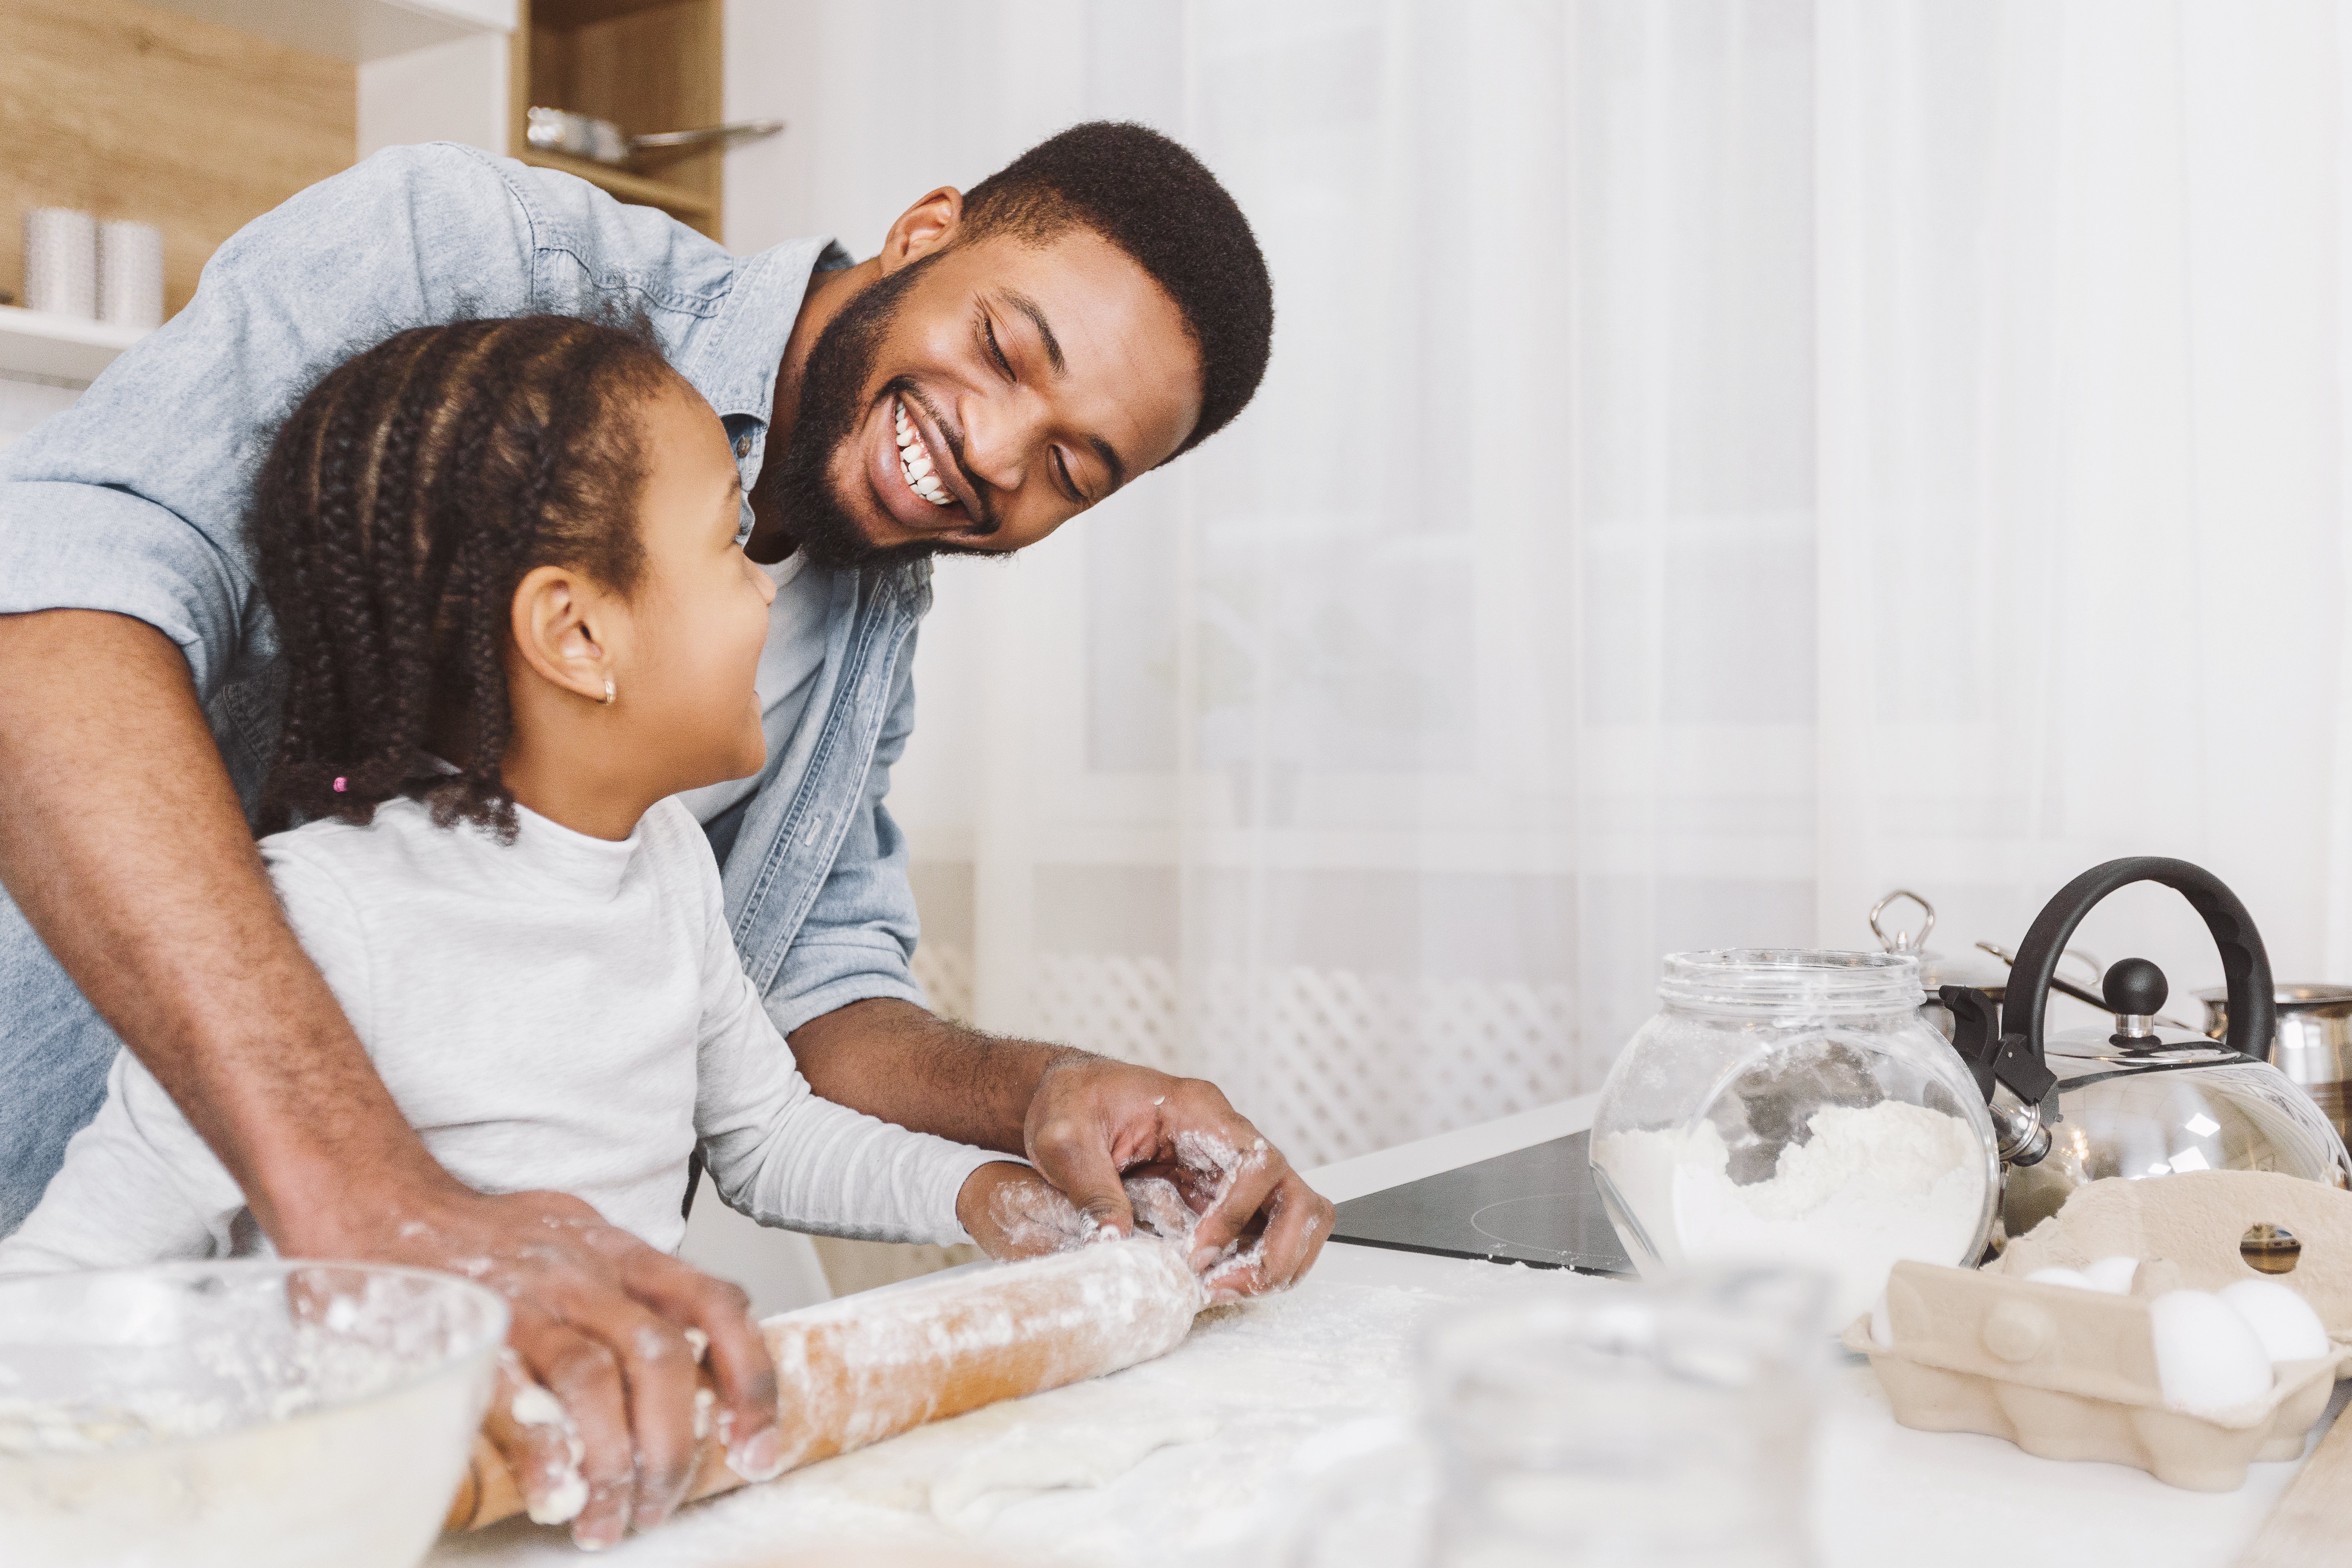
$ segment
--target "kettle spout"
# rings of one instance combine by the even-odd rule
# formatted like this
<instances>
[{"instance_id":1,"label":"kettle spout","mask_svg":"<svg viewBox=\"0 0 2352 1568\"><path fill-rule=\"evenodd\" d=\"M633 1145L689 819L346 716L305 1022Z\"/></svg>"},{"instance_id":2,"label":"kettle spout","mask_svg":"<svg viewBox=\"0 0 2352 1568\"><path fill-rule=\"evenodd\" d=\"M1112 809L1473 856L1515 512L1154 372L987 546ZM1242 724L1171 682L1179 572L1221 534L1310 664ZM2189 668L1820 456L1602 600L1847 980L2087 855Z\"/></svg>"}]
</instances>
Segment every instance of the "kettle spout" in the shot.
<instances>
[{"instance_id":1,"label":"kettle spout","mask_svg":"<svg viewBox=\"0 0 2352 1568\"><path fill-rule=\"evenodd\" d=\"M1994 1099L1987 1103L1996 1133L1996 1152L2004 1166L2025 1167L2037 1164L2048 1155L2052 1146L2052 1134L2042 1121L2041 1105L2008 1103Z\"/></svg>"}]
</instances>

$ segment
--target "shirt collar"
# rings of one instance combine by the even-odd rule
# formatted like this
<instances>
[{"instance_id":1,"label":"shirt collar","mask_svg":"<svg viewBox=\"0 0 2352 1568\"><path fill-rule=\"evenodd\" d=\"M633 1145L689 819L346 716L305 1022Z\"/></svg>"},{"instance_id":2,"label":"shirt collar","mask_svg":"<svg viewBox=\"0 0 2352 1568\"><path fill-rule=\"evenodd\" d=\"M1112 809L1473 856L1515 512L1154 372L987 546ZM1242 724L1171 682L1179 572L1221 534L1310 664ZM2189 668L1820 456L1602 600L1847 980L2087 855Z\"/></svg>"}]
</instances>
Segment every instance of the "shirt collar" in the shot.
<instances>
[{"instance_id":1,"label":"shirt collar","mask_svg":"<svg viewBox=\"0 0 2352 1568\"><path fill-rule=\"evenodd\" d=\"M745 258L709 327L699 333L692 365L678 366L725 420L748 419L763 427L771 414L782 355L814 272L851 266L849 255L832 237L822 236L781 244Z\"/></svg>"}]
</instances>

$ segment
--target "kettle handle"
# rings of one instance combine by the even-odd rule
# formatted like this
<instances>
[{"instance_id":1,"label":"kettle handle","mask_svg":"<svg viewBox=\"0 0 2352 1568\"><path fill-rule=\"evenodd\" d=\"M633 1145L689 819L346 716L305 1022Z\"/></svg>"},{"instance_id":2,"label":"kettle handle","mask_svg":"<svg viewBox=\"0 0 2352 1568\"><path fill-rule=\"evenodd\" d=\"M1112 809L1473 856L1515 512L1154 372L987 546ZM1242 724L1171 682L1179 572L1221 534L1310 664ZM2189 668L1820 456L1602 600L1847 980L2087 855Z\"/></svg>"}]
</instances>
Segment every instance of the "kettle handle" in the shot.
<instances>
[{"instance_id":1,"label":"kettle handle","mask_svg":"<svg viewBox=\"0 0 2352 1568\"><path fill-rule=\"evenodd\" d=\"M2111 860L2081 874L2058 892L2038 914L2019 949L2008 979L2002 1011L2003 1035L2022 1037L2023 1047L2038 1061L2044 1054L2044 1011L2057 965L2074 930L2092 909L2118 889L2138 881L2155 881L2180 892L2204 921L2221 957L2228 991L2229 1023L2226 1045L2248 1058L2267 1060L2274 1030L2274 990L2271 967L2262 938L2243 904L2217 877L2192 863L2161 857L2132 857Z\"/></svg>"}]
</instances>

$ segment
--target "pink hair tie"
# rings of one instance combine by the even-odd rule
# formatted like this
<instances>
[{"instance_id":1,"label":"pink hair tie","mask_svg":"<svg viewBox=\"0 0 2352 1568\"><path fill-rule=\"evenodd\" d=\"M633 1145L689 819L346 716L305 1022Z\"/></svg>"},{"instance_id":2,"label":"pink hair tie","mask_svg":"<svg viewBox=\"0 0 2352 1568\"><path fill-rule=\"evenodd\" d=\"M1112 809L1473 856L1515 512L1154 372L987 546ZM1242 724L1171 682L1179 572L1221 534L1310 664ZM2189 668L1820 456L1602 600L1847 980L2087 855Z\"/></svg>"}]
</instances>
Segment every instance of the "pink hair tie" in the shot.
<instances>
[{"instance_id":1,"label":"pink hair tie","mask_svg":"<svg viewBox=\"0 0 2352 1568\"><path fill-rule=\"evenodd\" d=\"M343 776L338 776L333 780L332 786L333 791L339 793L346 792L347 786L347 778Z\"/></svg>"}]
</instances>

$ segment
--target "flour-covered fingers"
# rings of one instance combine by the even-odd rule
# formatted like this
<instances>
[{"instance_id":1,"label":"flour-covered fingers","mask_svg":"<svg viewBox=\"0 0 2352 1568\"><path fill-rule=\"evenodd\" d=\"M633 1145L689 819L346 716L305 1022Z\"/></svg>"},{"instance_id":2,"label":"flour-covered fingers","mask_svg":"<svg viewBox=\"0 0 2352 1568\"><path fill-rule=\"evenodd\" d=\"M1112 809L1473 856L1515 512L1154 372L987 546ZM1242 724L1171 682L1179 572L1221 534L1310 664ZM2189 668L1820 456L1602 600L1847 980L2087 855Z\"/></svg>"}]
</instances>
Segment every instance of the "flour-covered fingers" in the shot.
<instances>
[{"instance_id":1,"label":"flour-covered fingers","mask_svg":"<svg viewBox=\"0 0 2352 1568\"><path fill-rule=\"evenodd\" d=\"M635 1259L627 1280L631 1293L672 1321L698 1331L708 1342L704 1358L715 1383L716 1403L713 1416L730 1468L748 1480L767 1480L782 1471L784 1442L779 1423L777 1378L766 1342L751 1316L749 1297L736 1285L704 1274L647 1247L644 1258Z\"/></svg>"},{"instance_id":2,"label":"flour-covered fingers","mask_svg":"<svg viewBox=\"0 0 2352 1568\"><path fill-rule=\"evenodd\" d=\"M530 1518L540 1524L567 1524L579 1514L587 1499L587 1486L580 1468L585 1451L571 1416L551 1393L533 1381L512 1349L500 1350L492 1397L482 1429L516 1480Z\"/></svg>"},{"instance_id":3,"label":"flour-covered fingers","mask_svg":"<svg viewBox=\"0 0 2352 1568\"><path fill-rule=\"evenodd\" d=\"M1056 1114L1043 1119L1028 1130L1028 1156L1037 1171L1097 1226L1122 1236L1132 1233L1133 1215L1122 1184L1121 1173L1108 1142L1097 1125L1075 1114Z\"/></svg>"},{"instance_id":4,"label":"flour-covered fingers","mask_svg":"<svg viewBox=\"0 0 2352 1568\"><path fill-rule=\"evenodd\" d=\"M977 1167L968 1176L956 1202L959 1218L976 1244L990 1257L1000 1260L1046 1256L1083 1246L1103 1235L1097 1224L1028 1165L998 1161Z\"/></svg>"},{"instance_id":5,"label":"flour-covered fingers","mask_svg":"<svg viewBox=\"0 0 2352 1568\"><path fill-rule=\"evenodd\" d=\"M1221 1177L1218 1197L1202 1215L1193 1238L1192 1263L1197 1271L1212 1267L1259 1220L1261 1211L1290 1172L1286 1160L1243 1119L1234 1115L1228 1126L1213 1131L1189 1131L1178 1134L1176 1145L1180 1161L1197 1171L1214 1172Z\"/></svg>"},{"instance_id":6,"label":"flour-covered fingers","mask_svg":"<svg viewBox=\"0 0 2352 1568\"><path fill-rule=\"evenodd\" d=\"M625 1391L634 1480L626 1520L638 1530L649 1529L664 1521L681 1500L693 1475L697 1455L695 1405L698 1363L680 1326L635 1300L595 1302L593 1313L572 1317L571 1325L593 1336L617 1356Z\"/></svg>"},{"instance_id":7,"label":"flour-covered fingers","mask_svg":"<svg viewBox=\"0 0 2352 1568\"><path fill-rule=\"evenodd\" d=\"M1265 1205L1263 1228L1245 1233L1237 1247L1208 1267L1202 1279L1213 1303L1290 1287L1307 1272L1331 1233L1335 1207L1291 1172Z\"/></svg>"},{"instance_id":8,"label":"flour-covered fingers","mask_svg":"<svg viewBox=\"0 0 2352 1568\"><path fill-rule=\"evenodd\" d=\"M510 1340L531 1376L559 1401L582 1447L578 1467L585 1492L570 1522L573 1543L586 1550L601 1550L618 1543L625 1532L634 1501L635 1466L621 1358L604 1342L562 1321L539 1316L528 1323L519 1315Z\"/></svg>"}]
</instances>

